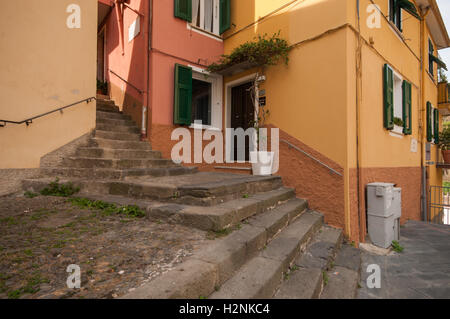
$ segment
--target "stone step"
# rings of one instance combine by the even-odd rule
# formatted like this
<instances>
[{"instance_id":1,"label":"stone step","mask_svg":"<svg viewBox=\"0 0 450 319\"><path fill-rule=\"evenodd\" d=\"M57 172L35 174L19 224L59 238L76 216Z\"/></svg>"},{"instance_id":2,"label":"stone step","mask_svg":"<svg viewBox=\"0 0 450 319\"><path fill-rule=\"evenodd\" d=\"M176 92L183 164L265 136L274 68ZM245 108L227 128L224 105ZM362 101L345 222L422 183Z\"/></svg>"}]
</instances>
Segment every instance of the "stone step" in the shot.
<instances>
[{"instance_id":1,"label":"stone step","mask_svg":"<svg viewBox=\"0 0 450 319\"><path fill-rule=\"evenodd\" d=\"M136 124L135 122L131 120L121 119L113 119L97 118L96 120L96 124L99 125L103 125L122 126L136 126Z\"/></svg>"},{"instance_id":2,"label":"stone step","mask_svg":"<svg viewBox=\"0 0 450 319\"><path fill-rule=\"evenodd\" d=\"M290 265L295 259L305 248L308 242L315 232L319 229L323 222L323 215L312 211L308 211L303 214L296 220L284 229L256 256L250 260L237 271L234 276L224 283L220 289L210 295L210 299L267 299L272 297L282 282L283 275L288 269Z\"/></svg>"},{"instance_id":3,"label":"stone step","mask_svg":"<svg viewBox=\"0 0 450 319\"><path fill-rule=\"evenodd\" d=\"M308 217L301 219L305 215L311 215L305 209L305 201L297 200L301 202L289 201L272 210L261 213L257 218L249 219L248 223L244 223L241 228L222 238L214 240L210 245L197 252L186 261L149 283L143 285L132 292L122 297L124 299L165 299L170 298L197 299L202 296L206 297L210 295L237 272L243 266L251 259L256 257L269 242L273 232L277 233L287 226L298 220L308 221ZM315 215L321 220L321 215ZM257 219L261 223L256 223ZM263 227L260 225L264 221Z\"/></svg>"},{"instance_id":4,"label":"stone step","mask_svg":"<svg viewBox=\"0 0 450 319\"><path fill-rule=\"evenodd\" d=\"M334 267L329 270L328 269L326 283L320 296L320 299L355 299L356 297L360 276L361 258L359 249L356 248L349 245L344 245L337 255L334 263Z\"/></svg>"},{"instance_id":5,"label":"stone step","mask_svg":"<svg viewBox=\"0 0 450 319\"><path fill-rule=\"evenodd\" d=\"M112 119L127 120L131 120L131 116L123 114L123 113L110 112L106 112L98 110L97 110L96 114L96 118L99 119Z\"/></svg>"},{"instance_id":6,"label":"stone step","mask_svg":"<svg viewBox=\"0 0 450 319\"><path fill-rule=\"evenodd\" d=\"M93 147L113 149L130 150L151 150L151 144L147 141L131 141L117 140L105 138L92 137L88 143L88 147Z\"/></svg>"},{"instance_id":7,"label":"stone step","mask_svg":"<svg viewBox=\"0 0 450 319\"><path fill-rule=\"evenodd\" d=\"M284 280L279 289L275 294L274 298L279 299L309 299L318 298L322 289L323 279L323 272L330 269L336 253L342 242L342 230L326 226L322 226L313 238L304 253L295 260L294 264L286 275Z\"/></svg>"},{"instance_id":8,"label":"stone step","mask_svg":"<svg viewBox=\"0 0 450 319\"><path fill-rule=\"evenodd\" d=\"M114 107L115 103L113 100L112 100L108 98L109 99L101 98L97 98L97 102L98 104L113 105Z\"/></svg>"},{"instance_id":9,"label":"stone step","mask_svg":"<svg viewBox=\"0 0 450 319\"><path fill-rule=\"evenodd\" d=\"M209 231L222 231L233 226L237 225L245 220L247 223L261 227L268 227L267 231L270 239L275 231L287 224L289 218L289 214L295 211L300 212L306 209L307 205L306 201L299 199L291 199L296 195L292 189L281 188L276 190L264 193L258 194L254 197L246 198L217 205L212 210L211 207L195 206L161 203L143 200L130 199L129 197L117 196L111 195L107 196L95 195L89 198L122 205L127 205L132 202L146 210L149 217L154 219L167 221L171 223L182 224L187 226ZM265 212L269 212L263 216L270 219L264 225L258 222L258 218L247 219L251 217Z\"/></svg>"},{"instance_id":10,"label":"stone step","mask_svg":"<svg viewBox=\"0 0 450 319\"><path fill-rule=\"evenodd\" d=\"M158 168L130 169L122 169L124 170L114 169L88 168L56 167L52 168L41 168L41 175L44 177L50 177L52 176L62 178L69 178L86 179L90 180L94 179L115 180L121 180L131 176L145 176L149 178L165 176L176 176L180 175L193 174L197 172L197 168L193 167L186 167L177 166L173 167Z\"/></svg>"},{"instance_id":11,"label":"stone step","mask_svg":"<svg viewBox=\"0 0 450 319\"><path fill-rule=\"evenodd\" d=\"M123 159L101 158L77 157L65 157L63 161L62 165L67 167L80 168L106 168L121 169L144 168L148 168L171 167L176 165L171 160L163 159Z\"/></svg>"},{"instance_id":12,"label":"stone step","mask_svg":"<svg viewBox=\"0 0 450 319\"><path fill-rule=\"evenodd\" d=\"M113 105L105 104L101 104L97 103L96 110L99 111L106 112L119 113L120 111L120 110L117 106Z\"/></svg>"},{"instance_id":13,"label":"stone step","mask_svg":"<svg viewBox=\"0 0 450 319\"><path fill-rule=\"evenodd\" d=\"M138 141L141 139L140 138L139 134L126 133L124 132L107 131L97 130L97 128L94 132L94 136L98 138L110 139L114 140L133 141Z\"/></svg>"},{"instance_id":14,"label":"stone step","mask_svg":"<svg viewBox=\"0 0 450 319\"><path fill-rule=\"evenodd\" d=\"M219 173L206 173L206 172L187 176L165 177L149 180L141 178L129 179L125 181L111 182L110 195L118 195L144 199L151 199L188 205L207 206L216 205L227 201L239 199L253 194L270 191L282 187L281 177L275 176L268 176L264 177Z\"/></svg>"},{"instance_id":15,"label":"stone step","mask_svg":"<svg viewBox=\"0 0 450 319\"><path fill-rule=\"evenodd\" d=\"M122 132L135 134L139 134L140 132L139 128L136 126L116 125L101 124L97 124L96 126L96 130L103 131L118 132Z\"/></svg>"},{"instance_id":16,"label":"stone step","mask_svg":"<svg viewBox=\"0 0 450 319\"><path fill-rule=\"evenodd\" d=\"M123 159L127 158L140 159L161 159L161 153L157 151L149 150L111 149L107 148L91 147L81 147L76 150L76 155L81 157L98 158L106 158Z\"/></svg>"}]
</instances>

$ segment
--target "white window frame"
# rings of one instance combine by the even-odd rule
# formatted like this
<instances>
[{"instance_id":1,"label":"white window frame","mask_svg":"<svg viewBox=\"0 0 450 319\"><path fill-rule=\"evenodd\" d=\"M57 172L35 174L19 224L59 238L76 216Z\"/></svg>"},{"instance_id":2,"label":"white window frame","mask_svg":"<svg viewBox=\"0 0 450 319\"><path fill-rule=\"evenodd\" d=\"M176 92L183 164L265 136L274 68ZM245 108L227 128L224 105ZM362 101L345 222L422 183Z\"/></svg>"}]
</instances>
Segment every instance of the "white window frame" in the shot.
<instances>
[{"instance_id":1,"label":"white window frame","mask_svg":"<svg viewBox=\"0 0 450 319\"><path fill-rule=\"evenodd\" d=\"M205 14L205 0L199 0L200 8L200 26L195 26L192 22L188 22L188 27L189 29L212 35L215 37L220 37L220 5L219 0L213 0L213 28L212 32L210 31L205 30L204 22ZM194 13L192 16L194 17Z\"/></svg>"},{"instance_id":2,"label":"white window frame","mask_svg":"<svg viewBox=\"0 0 450 319\"><path fill-rule=\"evenodd\" d=\"M223 92L222 88L223 84L223 78L221 75L213 74L195 66L189 65L192 69L192 78L198 80L206 82L211 83L211 125L206 125L204 124L200 125L193 123L191 124L190 128L199 129L204 129L222 131L222 110Z\"/></svg>"}]
</instances>

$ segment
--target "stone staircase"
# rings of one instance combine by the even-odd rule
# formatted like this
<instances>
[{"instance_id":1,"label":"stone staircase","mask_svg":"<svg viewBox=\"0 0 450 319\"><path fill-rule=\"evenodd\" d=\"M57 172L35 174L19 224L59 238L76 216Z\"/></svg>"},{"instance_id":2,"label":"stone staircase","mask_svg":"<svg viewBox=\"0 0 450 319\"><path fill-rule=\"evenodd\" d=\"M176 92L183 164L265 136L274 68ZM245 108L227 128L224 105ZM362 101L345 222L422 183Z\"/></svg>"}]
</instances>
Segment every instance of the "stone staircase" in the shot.
<instances>
[{"instance_id":1,"label":"stone staircase","mask_svg":"<svg viewBox=\"0 0 450 319\"><path fill-rule=\"evenodd\" d=\"M123 298L246 298L333 298L336 293L327 287L334 287L342 278L333 275L333 261L342 243L342 231L323 225L323 215L308 208L307 201L296 198L294 190L283 186L281 178L277 176L264 177L214 172L199 172L194 168L183 167L161 157L161 153L152 150L149 143L139 141L139 130L127 115L121 114L112 101L98 101L96 130L85 145L79 146L74 153L65 156L56 167L42 167L42 177L23 181L23 189L36 192L41 190L58 176L61 183L70 182L81 188L78 196L124 205L137 205L147 212L148 217L227 235L213 241L203 250L197 252L172 270L129 293ZM347 288L345 296L355 296L358 277L348 275L344 279Z\"/></svg>"}]
</instances>

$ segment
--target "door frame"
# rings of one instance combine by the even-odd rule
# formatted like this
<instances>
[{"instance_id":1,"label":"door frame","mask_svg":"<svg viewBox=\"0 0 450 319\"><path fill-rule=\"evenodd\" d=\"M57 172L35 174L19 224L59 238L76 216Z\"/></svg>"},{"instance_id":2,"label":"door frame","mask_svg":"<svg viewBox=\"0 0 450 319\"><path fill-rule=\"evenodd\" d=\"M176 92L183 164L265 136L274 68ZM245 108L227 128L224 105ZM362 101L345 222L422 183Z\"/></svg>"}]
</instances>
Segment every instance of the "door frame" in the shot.
<instances>
[{"instance_id":1,"label":"door frame","mask_svg":"<svg viewBox=\"0 0 450 319\"><path fill-rule=\"evenodd\" d=\"M224 106L225 104L224 113L224 125L225 131L227 128L231 128L231 114L232 88L246 83L251 82L255 79L257 73L254 73L229 82L225 84L225 101ZM231 158L231 149L225 138L224 144L225 142L225 163L233 163L235 162L233 158ZM257 111L255 108L255 116L257 116ZM249 151L255 151L254 148Z\"/></svg>"}]
</instances>

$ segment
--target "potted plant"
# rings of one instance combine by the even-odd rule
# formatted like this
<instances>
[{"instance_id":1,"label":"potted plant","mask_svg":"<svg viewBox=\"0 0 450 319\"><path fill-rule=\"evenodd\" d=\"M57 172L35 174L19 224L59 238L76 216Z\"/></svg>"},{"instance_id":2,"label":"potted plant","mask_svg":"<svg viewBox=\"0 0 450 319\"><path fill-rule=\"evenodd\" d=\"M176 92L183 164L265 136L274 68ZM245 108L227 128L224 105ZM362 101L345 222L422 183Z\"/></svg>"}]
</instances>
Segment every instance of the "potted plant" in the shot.
<instances>
[{"instance_id":1,"label":"potted plant","mask_svg":"<svg viewBox=\"0 0 450 319\"><path fill-rule=\"evenodd\" d=\"M259 93L258 85L260 81L260 75L263 74L266 67L277 65L280 61L284 61L285 65L288 65L289 59L289 53L293 47L284 39L280 37L280 31L268 38L267 34L257 36L254 41L244 43L235 49L228 55L223 55L219 61L208 66L208 71L212 73L217 73L225 75L231 75L252 68L258 68L258 71L250 91L252 100L257 114L256 119L250 123L256 129L256 138L254 138L255 146L256 151L250 152L250 160L252 164L253 175L272 175L273 158L275 153L259 150L259 140L268 136L262 136L260 129L264 127L266 117L268 116L269 112L265 110L265 106L260 106L258 101Z\"/></svg>"},{"instance_id":2,"label":"potted plant","mask_svg":"<svg viewBox=\"0 0 450 319\"><path fill-rule=\"evenodd\" d=\"M444 125L443 131L439 133L439 147L441 148L443 157L446 164L450 164L450 125Z\"/></svg>"},{"instance_id":3,"label":"potted plant","mask_svg":"<svg viewBox=\"0 0 450 319\"><path fill-rule=\"evenodd\" d=\"M252 100L257 111L256 116L256 120L252 121L253 126L255 129L256 138L254 147L255 151L250 152L250 161L252 165L252 171L253 175L262 176L268 176L272 174L272 170L274 158L274 152L270 152L265 150L259 150L260 145L260 141L264 140L262 144L267 145L267 134L261 134L261 128L263 128L266 120L269 115L269 110L265 110L265 105L260 105L258 98L257 100L258 92L259 72L257 74L250 90Z\"/></svg>"}]
</instances>

